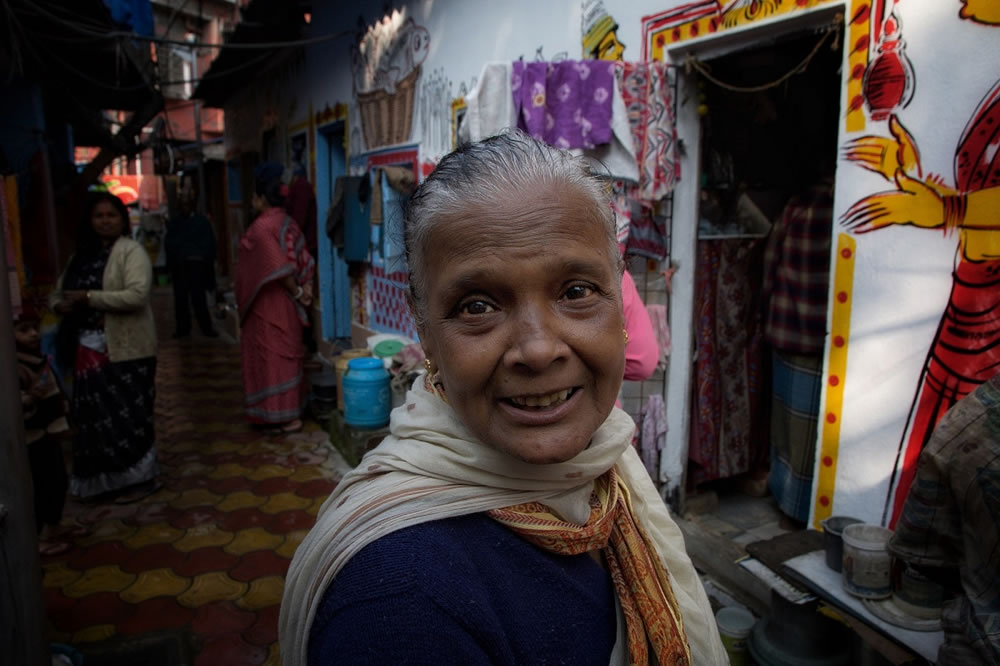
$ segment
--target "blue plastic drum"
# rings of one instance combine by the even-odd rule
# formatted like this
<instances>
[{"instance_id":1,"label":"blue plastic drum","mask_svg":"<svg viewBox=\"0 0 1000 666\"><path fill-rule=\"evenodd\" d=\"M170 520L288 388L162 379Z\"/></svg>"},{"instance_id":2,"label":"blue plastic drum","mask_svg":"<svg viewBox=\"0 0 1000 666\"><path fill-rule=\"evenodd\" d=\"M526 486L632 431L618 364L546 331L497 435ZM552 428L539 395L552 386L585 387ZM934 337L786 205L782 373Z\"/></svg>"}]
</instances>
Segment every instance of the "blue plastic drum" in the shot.
<instances>
[{"instance_id":1,"label":"blue plastic drum","mask_svg":"<svg viewBox=\"0 0 1000 666\"><path fill-rule=\"evenodd\" d=\"M367 357L350 360L347 371L343 378L344 413L346 423L351 426L370 428L382 427L388 423L391 405L390 373L386 369L381 359Z\"/></svg>"}]
</instances>

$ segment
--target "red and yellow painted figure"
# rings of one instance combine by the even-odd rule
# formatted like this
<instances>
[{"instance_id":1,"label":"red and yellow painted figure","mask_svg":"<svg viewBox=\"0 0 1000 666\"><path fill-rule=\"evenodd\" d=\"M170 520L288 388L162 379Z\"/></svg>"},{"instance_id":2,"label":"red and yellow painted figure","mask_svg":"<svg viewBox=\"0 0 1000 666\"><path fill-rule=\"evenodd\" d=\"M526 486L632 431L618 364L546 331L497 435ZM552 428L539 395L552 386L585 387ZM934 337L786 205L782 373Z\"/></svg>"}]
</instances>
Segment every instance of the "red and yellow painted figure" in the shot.
<instances>
[{"instance_id":1,"label":"red and yellow painted figure","mask_svg":"<svg viewBox=\"0 0 1000 666\"><path fill-rule=\"evenodd\" d=\"M895 524L915 472L917 458L938 421L950 407L1000 370L1000 166L1000 82L996 83L978 105L963 133L955 154L953 187L939 177L923 173L917 142L894 114L889 119L890 138L865 135L847 144L846 158L884 177L895 189L868 196L854 204L843 216L843 223L855 233L867 233L893 225L906 225L956 234L958 241L951 293L924 366L899 451L898 480L891 502L891 525Z\"/></svg>"}]
</instances>

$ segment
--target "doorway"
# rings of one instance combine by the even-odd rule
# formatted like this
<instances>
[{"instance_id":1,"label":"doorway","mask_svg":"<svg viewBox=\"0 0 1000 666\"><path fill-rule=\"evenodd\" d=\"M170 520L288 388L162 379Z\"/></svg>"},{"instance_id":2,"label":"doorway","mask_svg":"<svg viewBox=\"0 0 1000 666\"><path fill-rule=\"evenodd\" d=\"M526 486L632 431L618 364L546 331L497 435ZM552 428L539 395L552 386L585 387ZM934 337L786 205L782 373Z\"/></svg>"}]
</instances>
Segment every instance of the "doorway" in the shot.
<instances>
[{"instance_id":1,"label":"doorway","mask_svg":"<svg viewBox=\"0 0 1000 666\"><path fill-rule=\"evenodd\" d=\"M842 62L842 41L824 31L802 30L701 62L694 79L700 119L700 164L694 287L692 312L694 359L691 369L691 403L686 482L687 492L714 491L721 497L734 493L762 497L775 490L782 513L802 522L808 514L816 436L816 414L819 404L827 287L829 275L833 173L836 162ZM772 377L777 321L772 287L777 270L787 277L800 268L806 271L813 311L820 311L818 342L805 343L795 356L810 356L806 399L797 388L795 406L783 399L784 370ZM811 227L813 240L802 256L789 256L786 205L801 206L804 197L822 182L829 191L828 205L809 214L824 217L825 240Z\"/></svg>"},{"instance_id":2,"label":"doorway","mask_svg":"<svg viewBox=\"0 0 1000 666\"><path fill-rule=\"evenodd\" d=\"M324 340L349 338L351 334L350 283L347 264L338 253L326 231L325 222L334 193L337 178L346 174L346 156L344 134L344 121L337 121L317 128L316 163L317 171L316 176L317 216L321 228L317 234L317 268L319 273L321 317L321 327Z\"/></svg>"}]
</instances>

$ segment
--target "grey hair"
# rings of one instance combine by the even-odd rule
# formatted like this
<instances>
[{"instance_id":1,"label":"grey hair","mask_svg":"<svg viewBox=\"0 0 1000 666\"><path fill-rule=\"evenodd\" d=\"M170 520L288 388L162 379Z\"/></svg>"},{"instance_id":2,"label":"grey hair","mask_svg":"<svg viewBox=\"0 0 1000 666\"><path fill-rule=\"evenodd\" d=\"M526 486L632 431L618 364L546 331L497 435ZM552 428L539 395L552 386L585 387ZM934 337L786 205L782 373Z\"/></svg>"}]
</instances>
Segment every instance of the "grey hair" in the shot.
<instances>
[{"instance_id":1,"label":"grey hair","mask_svg":"<svg viewBox=\"0 0 1000 666\"><path fill-rule=\"evenodd\" d=\"M624 265L619 256L614 213L612 209L608 182L595 175L585 160L537 140L516 128L478 142L463 145L442 159L409 199L403 215L403 230L412 310L419 328L424 323L426 312L424 249L429 235L438 222L459 213L470 206L492 206L530 185L553 185L561 183L575 187L592 200L595 211L604 227L609 255L616 261L616 269L620 275Z\"/></svg>"}]
</instances>

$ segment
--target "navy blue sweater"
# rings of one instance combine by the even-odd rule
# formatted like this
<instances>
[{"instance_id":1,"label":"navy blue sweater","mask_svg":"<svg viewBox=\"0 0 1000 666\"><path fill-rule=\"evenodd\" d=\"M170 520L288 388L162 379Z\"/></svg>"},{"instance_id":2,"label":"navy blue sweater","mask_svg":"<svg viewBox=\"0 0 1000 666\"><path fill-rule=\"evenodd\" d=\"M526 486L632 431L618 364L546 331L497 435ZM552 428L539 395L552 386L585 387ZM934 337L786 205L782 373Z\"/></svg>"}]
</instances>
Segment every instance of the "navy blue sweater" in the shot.
<instances>
[{"instance_id":1,"label":"navy blue sweater","mask_svg":"<svg viewBox=\"0 0 1000 666\"><path fill-rule=\"evenodd\" d=\"M608 664L616 633L613 584L604 568L588 555L566 556L549 553L527 542L482 513L432 522L400 530L369 544L350 560L325 593L311 629L308 648L309 666L332 664Z\"/></svg>"}]
</instances>

